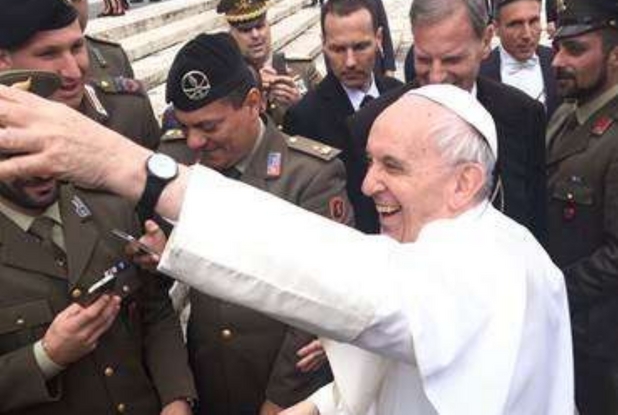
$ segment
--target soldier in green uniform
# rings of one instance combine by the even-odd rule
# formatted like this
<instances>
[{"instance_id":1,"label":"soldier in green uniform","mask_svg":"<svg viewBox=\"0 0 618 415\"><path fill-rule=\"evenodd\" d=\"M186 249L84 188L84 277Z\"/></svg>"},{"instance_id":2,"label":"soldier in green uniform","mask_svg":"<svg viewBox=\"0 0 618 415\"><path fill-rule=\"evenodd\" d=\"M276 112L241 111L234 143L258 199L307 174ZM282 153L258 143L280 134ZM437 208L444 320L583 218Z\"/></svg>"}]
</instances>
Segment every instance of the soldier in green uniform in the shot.
<instances>
[{"instance_id":1,"label":"soldier in green uniform","mask_svg":"<svg viewBox=\"0 0 618 415\"><path fill-rule=\"evenodd\" d=\"M99 79L103 79L111 77L122 77L132 79L135 77L134 72L128 57L122 46L117 43L101 39L86 35L86 39L90 62L90 75L95 78ZM71 0L79 15L79 20L81 28L85 33L89 17L89 8L87 0Z\"/></svg>"},{"instance_id":2,"label":"soldier in green uniform","mask_svg":"<svg viewBox=\"0 0 618 415\"><path fill-rule=\"evenodd\" d=\"M131 205L118 197L77 188L68 184L59 185L54 179L24 177L0 182L0 369L0 413L42 415L100 415L130 413L145 415L191 415L189 401L196 396L179 327L168 297L157 276L139 270L124 259L124 241L113 239L109 231L117 228L134 234L139 230ZM62 82L52 74L22 71L0 73L0 82L47 96L54 93ZM98 284L104 277L112 281L108 284ZM105 289L92 292L97 284Z\"/></svg>"},{"instance_id":3,"label":"soldier in green uniform","mask_svg":"<svg viewBox=\"0 0 618 415\"><path fill-rule=\"evenodd\" d=\"M322 79L312 60L291 60L274 53L272 45L271 30L267 17L268 5L268 0L221 0L217 8L217 12L224 14L230 26L230 33L238 44L245 59L260 72L264 89L266 91L268 104L267 110L278 126L282 124L284 114L289 107L299 101L307 91L314 88Z\"/></svg>"},{"instance_id":4,"label":"soldier in green uniform","mask_svg":"<svg viewBox=\"0 0 618 415\"><path fill-rule=\"evenodd\" d=\"M172 65L167 84L167 100L172 103L179 128L162 141L161 151L176 155L179 147L192 155L188 163L200 162L244 183L269 192L299 206L340 222L352 224L353 216L345 191L345 173L343 165L337 158L338 150L301 137L289 137L282 134L267 116L260 117L262 99L255 77L249 70L232 38L228 34L221 33L214 35L200 35L182 48ZM303 346L312 341L314 337L248 309L223 302L203 294L190 292L191 309L187 337L191 365L196 379L199 401L198 414L236 415L243 414L274 413L307 397L329 378L323 367L316 372L302 373L296 366L299 359L296 353ZM242 230L229 230L242 238ZM274 227L278 218L273 218ZM248 215L252 207L247 206Z\"/></svg>"},{"instance_id":5,"label":"soldier in green uniform","mask_svg":"<svg viewBox=\"0 0 618 415\"><path fill-rule=\"evenodd\" d=\"M137 81L125 77L105 78L92 78L89 73L90 67L86 42L78 21L75 9L66 0L27 0L10 2L0 15L0 70L13 69L35 69L48 71L58 74L62 80L61 88L49 98L63 103L89 116L107 127L133 139L138 143L152 149L158 146L160 130L148 98Z\"/></svg>"},{"instance_id":6,"label":"soldier in green uniform","mask_svg":"<svg viewBox=\"0 0 618 415\"><path fill-rule=\"evenodd\" d=\"M557 51L553 64L557 72L559 93L570 102L559 108L551 119L548 132L548 155L547 160L549 196L549 253L562 270L568 287L574 342L576 401L581 415L614 415L618 413L618 103L618 3L613 0L568 0L558 2L559 27L555 35Z\"/></svg>"}]
</instances>

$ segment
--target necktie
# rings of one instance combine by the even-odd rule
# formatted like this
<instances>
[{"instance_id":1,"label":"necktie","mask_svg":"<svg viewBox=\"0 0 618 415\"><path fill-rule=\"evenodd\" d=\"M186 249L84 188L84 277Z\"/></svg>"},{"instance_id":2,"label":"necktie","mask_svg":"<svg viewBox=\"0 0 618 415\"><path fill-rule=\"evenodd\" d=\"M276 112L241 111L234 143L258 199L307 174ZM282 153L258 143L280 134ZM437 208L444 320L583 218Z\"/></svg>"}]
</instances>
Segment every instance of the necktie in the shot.
<instances>
[{"instance_id":1,"label":"necktie","mask_svg":"<svg viewBox=\"0 0 618 415\"><path fill-rule=\"evenodd\" d=\"M365 107L368 104L375 99L370 95L365 95L365 96L361 102L360 107L361 108Z\"/></svg>"},{"instance_id":2,"label":"necktie","mask_svg":"<svg viewBox=\"0 0 618 415\"><path fill-rule=\"evenodd\" d=\"M66 254L63 249L54 242L53 237L53 229L55 225L55 221L48 217L44 216L40 216L35 219L30 228L29 232L38 238L42 247L52 255L56 263L62 268L66 268Z\"/></svg>"}]
</instances>

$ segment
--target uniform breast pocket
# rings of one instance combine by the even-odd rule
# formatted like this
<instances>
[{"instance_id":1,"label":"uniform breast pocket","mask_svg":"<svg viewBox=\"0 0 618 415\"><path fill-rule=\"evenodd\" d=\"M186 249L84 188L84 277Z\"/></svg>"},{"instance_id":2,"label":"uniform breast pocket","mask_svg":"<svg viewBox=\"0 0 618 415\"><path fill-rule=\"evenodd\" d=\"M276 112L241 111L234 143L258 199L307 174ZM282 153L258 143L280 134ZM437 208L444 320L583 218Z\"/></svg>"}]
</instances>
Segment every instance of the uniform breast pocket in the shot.
<instances>
[{"instance_id":1,"label":"uniform breast pocket","mask_svg":"<svg viewBox=\"0 0 618 415\"><path fill-rule=\"evenodd\" d=\"M8 306L0 307L0 353L3 354L13 351L27 345L32 344L43 336L48 326L52 321L54 317L53 312L47 300L42 299Z\"/></svg>"},{"instance_id":2,"label":"uniform breast pocket","mask_svg":"<svg viewBox=\"0 0 618 415\"><path fill-rule=\"evenodd\" d=\"M555 209L559 209L559 212L554 212L561 215L563 222L570 222L584 220L589 217L595 203L595 197L594 190L591 186L587 185L583 178L577 176L573 176L568 179L556 182L552 191L552 203Z\"/></svg>"}]
</instances>

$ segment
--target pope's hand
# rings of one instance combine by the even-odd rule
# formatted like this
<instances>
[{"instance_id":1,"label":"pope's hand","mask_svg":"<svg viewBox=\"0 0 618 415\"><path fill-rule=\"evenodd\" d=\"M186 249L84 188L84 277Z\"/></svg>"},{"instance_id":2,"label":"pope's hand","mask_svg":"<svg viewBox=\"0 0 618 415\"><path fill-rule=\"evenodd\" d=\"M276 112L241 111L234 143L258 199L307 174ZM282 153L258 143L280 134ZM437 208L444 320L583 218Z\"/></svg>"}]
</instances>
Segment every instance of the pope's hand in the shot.
<instances>
[{"instance_id":1,"label":"pope's hand","mask_svg":"<svg viewBox=\"0 0 618 415\"><path fill-rule=\"evenodd\" d=\"M116 133L93 121L65 105L46 100L28 92L0 85L0 150L8 159L0 162L0 178L7 179L18 177L52 177L73 182L85 187L106 189L117 193L120 188L127 189L127 182L132 184L129 191L123 192L124 196L137 200L142 192L144 179L135 181L135 176L145 176L145 161L151 152L138 146Z\"/></svg>"},{"instance_id":2,"label":"pope's hand","mask_svg":"<svg viewBox=\"0 0 618 415\"><path fill-rule=\"evenodd\" d=\"M281 412L279 415L320 415L318 408L311 402L307 401L303 401Z\"/></svg>"},{"instance_id":3,"label":"pope's hand","mask_svg":"<svg viewBox=\"0 0 618 415\"><path fill-rule=\"evenodd\" d=\"M325 353L320 340L314 340L297 351L297 354L300 358L296 365L299 370L304 373L318 370L327 360Z\"/></svg>"},{"instance_id":4,"label":"pope's hand","mask_svg":"<svg viewBox=\"0 0 618 415\"><path fill-rule=\"evenodd\" d=\"M146 254L141 251L136 243L129 243L126 248L126 252L132 259L136 263L143 268L152 271L156 271L161 255L165 248L167 241L165 234L155 222L151 220L147 220L144 225L145 229L145 233L139 240L139 242L145 245L157 254Z\"/></svg>"}]
</instances>

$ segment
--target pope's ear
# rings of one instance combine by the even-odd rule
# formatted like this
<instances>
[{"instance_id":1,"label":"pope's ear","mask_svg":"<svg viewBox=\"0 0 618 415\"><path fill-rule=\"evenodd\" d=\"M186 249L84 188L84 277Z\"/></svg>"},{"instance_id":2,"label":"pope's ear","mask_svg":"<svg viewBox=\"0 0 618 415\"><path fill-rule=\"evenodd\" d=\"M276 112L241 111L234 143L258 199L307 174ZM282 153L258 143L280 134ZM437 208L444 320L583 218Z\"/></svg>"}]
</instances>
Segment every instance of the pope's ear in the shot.
<instances>
[{"instance_id":1,"label":"pope's ear","mask_svg":"<svg viewBox=\"0 0 618 415\"><path fill-rule=\"evenodd\" d=\"M460 211L466 208L478 198L479 193L485 184L486 178L486 173L482 166L478 163L468 162L470 163L463 163L456 167L457 171L455 177L453 192L450 201L450 206L453 211Z\"/></svg>"}]
</instances>

